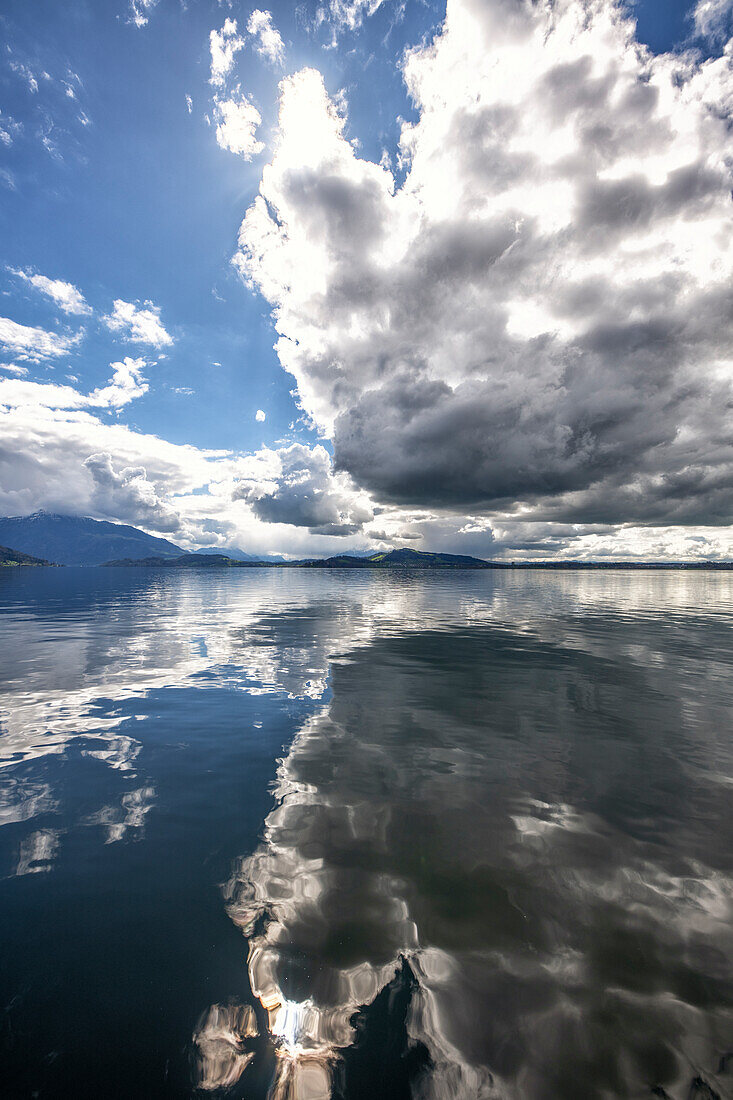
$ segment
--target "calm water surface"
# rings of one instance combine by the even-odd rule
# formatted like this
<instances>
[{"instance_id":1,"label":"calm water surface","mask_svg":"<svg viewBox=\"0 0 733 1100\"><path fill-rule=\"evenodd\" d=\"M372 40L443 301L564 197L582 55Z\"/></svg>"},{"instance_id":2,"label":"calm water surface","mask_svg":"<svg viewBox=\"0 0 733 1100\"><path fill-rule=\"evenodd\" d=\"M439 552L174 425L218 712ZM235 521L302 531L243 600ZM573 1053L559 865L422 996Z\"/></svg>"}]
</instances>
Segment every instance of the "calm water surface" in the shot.
<instances>
[{"instance_id":1,"label":"calm water surface","mask_svg":"<svg viewBox=\"0 0 733 1100\"><path fill-rule=\"evenodd\" d=\"M140 1098L228 1096L251 1100L547 1098L733 1097L733 576L709 574L398 573L27 569L0 571L0 1094L4 1097Z\"/></svg>"}]
</instances>

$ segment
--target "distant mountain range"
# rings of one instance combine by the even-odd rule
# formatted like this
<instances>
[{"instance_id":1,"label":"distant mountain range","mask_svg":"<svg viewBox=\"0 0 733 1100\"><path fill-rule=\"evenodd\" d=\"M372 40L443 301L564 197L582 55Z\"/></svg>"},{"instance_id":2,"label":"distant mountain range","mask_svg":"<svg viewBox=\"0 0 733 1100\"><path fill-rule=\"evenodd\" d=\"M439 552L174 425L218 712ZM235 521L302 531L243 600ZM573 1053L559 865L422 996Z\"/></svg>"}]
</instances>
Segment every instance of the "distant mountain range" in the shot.
<instances>
[{"instance_id":1,"label":"distant mountain range","mask_svg":"<svg viewBox=\"0 0 733 1100\"><path fill-rule=\"evenodd\" d=\"M250 568L258 566L265 566L278 567L280 563L275 563L253 560L237 560L222 554L204 553L184 553L175 558L152 556L141 558L128 558L112 560L102 563L105 567L128 567L209 568L223 567L234 568Z\"/></svg>"},{"instance_id":2,"label":"distant mountain range","mask_svg":"<svg viewBox=\"0 0 733 1100\"><path fill-rule=\"evenodd\" d=\"M405 568L478 569L491 568L490 563L468 556L420 552L410 549L400 549L387 552L378 552L365 557L342 555L327 558L277 562L249 557L245 560L236 560L225 555L201 551L174 558L155 557L115 560L104 563L109 566L208 568L215 566L242 568L261 566L299 568L347 568L354 569L377 568Z\"/></svg>"},{"instance_id":3,"label":"distant mountain range","mask_svg":"<svg viewBox=\"0 0 733 1100\"><path fill-rule=\"evenodd\" d=\"M491 564L481 559L468 556L425 552L407 548L403 548L384 552L377 552L364 557L359 557L352 555L340 555L320 560L310 560L297 563L303 567L349 568L353 569L376 568L406 568L415 569L430 568L453 569L480 569L491 568Z\"/></svg>"},{"instance_id":4,"label":"distant mountain range","mask_svg":"<svg viewBox=\"0 0 733 1100\"><path fill-rule=\"evenodd\" d=\"M286 560L282 556L276 555L254 555L246 552L237 547L206 547L197 549L194 553L197 555L214 555L219 557L224 556L235 560L245 562L265 562L275 564L283 564Z\"/></svg>"},{"instance_id":5,"label":"distant mountain range","mask_svg":"<svg viewBox=\"0 0 733 1100\"><path fill-rule=\"evenodd\" d=\"M52 564L48 561L17 550L11 549L0 545L0 567L9 566L48 566Z\"/></svg>"},{"instance_id":6,"label":"distant mountain range","mask_svg":"<svg viewBox=\"0 0 733 1100\"><path fill-rule=\"evenodd\" d=\"M0 543L22 552L62 565L100 565L114 558L135 558L153 555L160 558L180 557L184 552L181 548L165 539L154 537L131 526L81 517L39 511L29 516L0 518Z\"/></svg>"}]
</instances>

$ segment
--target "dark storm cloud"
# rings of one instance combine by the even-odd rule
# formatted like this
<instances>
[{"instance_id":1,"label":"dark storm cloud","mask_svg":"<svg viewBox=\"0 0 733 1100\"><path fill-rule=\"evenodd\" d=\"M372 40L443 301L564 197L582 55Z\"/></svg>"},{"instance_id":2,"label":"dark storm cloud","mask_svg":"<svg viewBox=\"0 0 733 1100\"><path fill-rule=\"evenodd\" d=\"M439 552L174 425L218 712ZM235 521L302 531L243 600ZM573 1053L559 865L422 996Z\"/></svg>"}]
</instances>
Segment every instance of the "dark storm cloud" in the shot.
<instances>
[{"instance_id":1,"label":"dark storm cloud","mask_svg":"<svg viewBox=\"0 0 733 1100\"><path fill-rule=\"evenodd\" d=\"M92 504L98 513L125 522L152 528L157 531L175 533L181 529L181 519L169 504L160 496L156 487L148 478L145 467L127 467L115 469L111 454L104 452L91 455L82 463L93 479Z\"/></svg>"},{"instance_id":2,"label":"dark storm cloud","mask_svg":"<svg viewBox=\"0 0 733 1100\"><path fill-rule=\"evenodd\" d=\"M257 518L269 523L279 523L308 528L312 534L347 536L359 531L363 523L372 519L372 512L368 505L352 491L348 479L338 479L333 476L330 457L324 447L309 448L299 443L272 453L278 467L259 480L242 480L234 490L234 499L247 500Z\"/></svg>"}]
</instances>

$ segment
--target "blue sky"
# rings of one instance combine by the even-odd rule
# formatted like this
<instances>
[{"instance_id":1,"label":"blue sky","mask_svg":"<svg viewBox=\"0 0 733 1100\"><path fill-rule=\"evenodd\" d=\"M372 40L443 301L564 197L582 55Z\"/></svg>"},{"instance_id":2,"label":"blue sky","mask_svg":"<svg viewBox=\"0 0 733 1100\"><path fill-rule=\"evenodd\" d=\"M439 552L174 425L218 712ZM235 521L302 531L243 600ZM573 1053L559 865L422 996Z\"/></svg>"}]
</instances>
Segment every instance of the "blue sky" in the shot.
<instances>
[{"instance_id":1,"label":"blue sky","mask_svg":"<svg viewBox=\"0 0 733 1100\"><path fill-rule=\"evenodd\" d=\"M320 397L309 398L309 369L287 373L274 349L273 308L290 308L268 296L262 268L246 282L232 264L240 224L257 194L278 141L279 81L304 70L316 70L345 120L342 137L353 145L360 163L389 166L398 191L411 171L410 157L398 151L405 124L419 122L421 111L403 78L404 51L416 49L422 60L445 18L445 6L416 0L270 6L263 15L283 43L278 57L264 53L263 40L247 29L253 6L207 0L111 0L5 1L0 18L4 48L0 60L0 314L14 324L60 336L64 350L39 355L14 328L0 354L15 403L21 381L72 387L80 395L100 394L125 358L134 359L137 382L121 396L81 404L96 421L206 453L274 454L299 443L256 490L241 469L225 473L240 510L218 525L213 501L208 518L193 517L189 498L212 493L202 478L175 476L166 484L165 460L143 460L143 473L106 443L115 491L89 479L93 467L77 454L82 480L67 496L35 459L46 445L28 434L21 465L6 464L0 486L2 511L21 514L39 506L75 510L177 533L183 543L252 539L259 549L296 551L386 544L441 545L444 540L488 550L500 544L495 516L514 522L526 513L523 497L506 498L492 485L453 504L449 492L427 490L414 479L397 486L349 455L353 433L333 427L341 406L329 413ZM731 11L725 0L706 0L712 16L706 34L700 34L700 7L675 0L641 0L630 9L638 22L638 39L657 53L693 54L698 67L723 55ZM503 539L511 553L536 545L542 555L569 547L568 532L552 535L552 524L583 526L610 539L624 516L602 516L595 505L557 508L546 498L532 516L536 532ZM246 102L258 111L257 153L242 156L216 141L217 102ZM238 44L221 84L212 83L211 32L221 32L228 19ZM37 277L69 284L83 296L75 312L45 291ZM170 518L177 499L189 501L181 528ZM684 527L721 527L720 509L700 524L685 520ZM364 509L392 518L392 526L364 520ZM139 312L157 337L147 339L133 321ZM320 447L330 456L337 449L336 470L325 471ZM331 503L308 523L314 497ZM361 502L347 506L345 477ZM292 491L294 483L305 484L306 506ZM294 348L301 340L292 324L285 334ZM511 0L484 0L487 11ZM341 477L337 487L317 479ZM640 526L655 527L652 512ZM534 485L527 499L541 499Z\"/></svg>"},{"instance_id":2,"label":"blue sky","mask_svg":"<svg viewBox=\"0 0 733 1100\"><path fill-rule=\"evenodd\" d=\"M7 272L7 268L30 268L79 286L96 312L108 312L114 299L154 301L176 344L155 370L156 383L134 409L134 425L181 443L246 450L287 437L310 439L314 436L302 423L290 393L294 381L281 370L273 349L269 305L242 285L230 263L241 218L257 189L264 154L249 163L219 147L205 117L211 114L209 33L231 17L246 21L252 6L160 0L143 28L131 24L125 0L60 5L51 0L30 6L22 1L4 5L3 111L22 125L22 133L0 154L15 187L5 186L2 205L3 294L13 317L24 325L55 325L56 311ZM355 34L346 33L333 49L331 28L309 29L317 7L273 6L273 19L287 45L287 70L317 66L333 94L345 87L350 107L350 129L370 158L395 149L398 117L411 111L397 64L404 47L418 41L441 21L440 7L415 4L398 21L385 6ZM277 85L286 67L269 65L250 46L238 55L235 74L261 111L265 135L277 124ZM110 358L121 354L125 346L97 324L67 364L84 386L101 385L107 375ZM38 79L38 92L30 91L27 77L9 66L22 65ZM267 412L265 425L253 420L257 408ZM43 373L58 378L58 364ZM41 144L47 131L53 150Z\"/></svg>"}]
</instances>

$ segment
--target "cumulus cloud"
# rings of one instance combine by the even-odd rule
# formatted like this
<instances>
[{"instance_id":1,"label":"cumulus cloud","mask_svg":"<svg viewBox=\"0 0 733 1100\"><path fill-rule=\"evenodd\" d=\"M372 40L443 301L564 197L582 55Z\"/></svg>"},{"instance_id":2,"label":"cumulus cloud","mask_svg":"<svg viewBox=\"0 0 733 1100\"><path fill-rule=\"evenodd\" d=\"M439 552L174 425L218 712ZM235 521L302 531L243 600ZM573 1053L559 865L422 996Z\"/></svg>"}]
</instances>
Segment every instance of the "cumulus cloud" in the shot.
<instances>
[{"instance_id":1,"label":"cumulus cloud","mask_svg":"<svg viewBox=\"0 0 733 1100\"><path fill-rule=\"evenodd\" d=\"M217 543L245 546L250 552L264 554L273 550L301 558L306 553L333 553L351 529L355 534L371 512L362 495L353 491L344 475L332 476L328 454L320 447L313 456L305 446L297 455L265 449L250 456L177 444L134 430L117 419L109 423L108 411L116 411L147 390L141 359L113 364L110 383L85 394L74 386L32 382L21 378L0 378L0 515L27 514L40 508L69 513L101 515L164 533L175 531L179 544L193 546Z\"/></svg>"},{"instance_id":2,"label":"cumulus cloud","mask_svg":"<svg viewBox=\"0 0 733 1100\"><path fill-rule=\"evenodd\" d=\"M81 338L82 332L73 335L56 333L37 327L22 325L8 318L0 317L0 345L13 355L24 360L35 362L58 357L66 354L74 348Z\"/></svg>"},{"instance_id":3,"label":"cumulus cloud","mask_svg":"<svg viewBox=\"0 0 733 1100\"><path fill-rule=\"evenodd\" d=\"M231 496L236 467L226 452L204 451L193 447L175 445L151 435L140 433L117 421L110 423L98 413L119 409L148 389L142 375L145 361L129 359L113 364L110 383L85 394L71 385L43 384L12 378L0 379L0 514L24 514L42 508L77 514L95 513L164 531L172 529L171 513L181 513L168 502L171 494L192 494L194 518L183 526L196 530L197 509L204 514L209 506L222 512L222 499L205 501L193 492L217 479L224 484L224 495ZM101 456L110 455L111 474ZM97 458L86 466L91 455ZM144 482L152 483L155 493Z\"/></svg>"},{"instance_id":4,"label":"cumulus cloud","mask_svg":"<svg viewBox=\"0 0 733 1100\"><path fill-rule=\"evenodd\" d=\"M730 560L733 555L733 539L730 528L705 526L686 527L654 526L550 523L511 521L493 525L491 551L483 556L521 560L626 561L661 561Z\"/></svg>"},{"instance_id":5,"label":"cumulus cloud","mask_svg":"<svg viewBox=\"0 0 733 1100\"><path fill-rule=\"evenodd\" d=\"M212 30L210 34L210 53L211 57L210 74L210 83L216 87L223 87L233 67L236 54L245 46L245 40L238 32L236 20L227 17L220 31Z\"/></svg>"},{"instance_id":6,"label":"cumulus cloud","mask_svg":"<svg viewBox=\"0 0 733 1100\"><path fill-rule=\"evenodd\" d=\"M265 147L256 137L256 132L262 120L258 109L242 91L239 85L230 90L226 88L234 63L236 53L243 48L246 39L238 34L236 21L228 18L220 31L213 30L210 36L211 58L211 69L210 82L216 90L213 99L213 116L216 127L216 139L219 146L230 151L248 161L261 152ZM263 49L266 41L272 46L271 39L266 36L267 27L261 26L263 37L257 49ZM253 12L249 22L256 16L264 16L269 13ZM255 20L255 26L261 25Z\"/></svg>"},{"instance_id":7,"label":"cumulus cloud","mask_svg":"<svg viewBox=\"0 0 733 1100\"><path fill-rule=\"evenodd\" d=\"M21 389L17 378L0 381L0 514L26 514L41 508L64 512L102 515L162 532L176 530L176 541L184 545L240 545L255 553L279 552L298 557L339 552L339 547L362 548L374 542L472 554L492 558L604 558L705 559L733 557L731 530L701 526L694 529L629 526L620 531L612 526L445 516L441 518L428 512L378 506L375 524L371 524L371 503L342 475L334 475L323 447L288 454L268 448L249 456L176 444L133 430L118 420L101 419L97 412L120 407L125 377L115 364L110 384L84 395L72 386L28 383ZM109 454L114 479L105 475L106 460L95 462L97 482L85 463L88 457ZM119 387L117 395L108 393L116 377ZM153 484L154 495L141 482ZM106 478L107 489L96 488ZM149 503L144 512L139 497ZM139 499L136 512L130 500Z\"/></svg>"},{"instance_id":8,"label":"cumulus cloud","mask_svg":"<svg viewBox=\"0 0 733 1100\"><path fill-rule=\"evenodd\" d=\"M11 272L55 303L64 313L74 315L88 315L92 313L91 307L87 304L81 292L72 284L59 279L51 279L46 276L18 269L10 268Z\"/></svg>"},{"instance_id":9,"label":"cumulus cloud","mask_svg":"<svg viewBox=\"0 0 733 1100\"><path fill-rule=\"evenodd\" d=\"M112 378L106 386L94 390L89 396L88 404L104 407L120 408L136 398L141 396L147 392L149 387L142 374L146 366L145 360L141 358L135 359L127 357L122 361L111 364L112 372Z\"/></svg>"},{"instance_id":10,"label":"cumulus cloud","mask_svg":"<svg viewBox=\"0 0 733 1100\"><path fill-rule=\"evenodd\" d=\"M214 115L216 122L216 138L219 146L232 152L248 161L261 152L265 147L256 137L256 131L261 122L261 116L256 107L238 90L228 99L217 98L214 107Z\"/></svg>"},{"instance_id":11,"label":"cumulus cloud","mask_svg":"<svg viewBox=\"0 0 733 1100\"><path fill-rule=\"evenodd\" d=\"M155 437L134 432L122 424L106 424L86 410L61 410L29 405L8 408L0 404L0 512L7 515L28 513L40 508L75 514L89 514L99 510L94 498L95 482L83 464L90 454L106 451L112 454L117 470L145 466L148 478L165 487L166 494L191 491L206 481L210 473L205 454L193 448L177 447ZM103 512L111 518L124 519L111 506Z\"/></svg>"},{"instance_id":12,"label":"cumulus cloud","mask_svg":"<svg viewBox=\"0 0 733 1100\"><path fill-rule=\"evenodd\" d=\"M256 39L255 48L258 54L274 65L281 65L284 61L284 44L279 32L272 22L272 16L270 12L256 9L251 12L247 25L247 32Z\"/></svg>"},{"instance_id":13,"label":"cumulus cloud","mask_svg":"<svg viewBox=\"0 0 733 1100\"><path fill-rule=\"evenodd\" d=\"M114 301L112 314L106 316L102 319L111 331L122 333L124 337L132 342L143 343L159 348L171 345L174 342L160 321L160 309L148 300L141 306L118 299Z\"/></svg>"},{"instance_id":14,"label":"cumulus cloud","mask_svg":"<svg viewBox=\"0 0 733 1100\"><path fill-rule=\"evenodd\" d=\"M147 392L149 386L141 374L147 363L142 359L125 358L123 362L111 363L112 375L109 383L85 395L72 386L53 383L42 383L17 379L0 379L0 404L10 408L21 407L56 409L75 409L89 407L118 409Z\"/></svg>"},{"instance_id":15,"label":"cumulus cloud","mask_svg":"<svg viewBox=\"0 0 733 1100\"><path fill-rule=\"evenodd\" d=\"M258 422L264 422L266 419L266 414L262 409L257 409L255 416L255 420Z\"/></svg>"},{"instance_id":16,"label":"cumulus cloud","mask_svg":"<svg viewBox=\"0 0 733 1100\"><path fill-rule=\"evenodd\" d=\"M242 478L234 490L234 498L247 501L258 518L267 523L289 524L298 527L307 527L312 534L339 536L353 535L372 519L372 509L364 496L354 491L347 478L333 474L330 456L324 447L318 445L312 448L296 443L278 450L263 449L255 455L251 476Z\"/></svg>"},{"instance_id":17,"label":"cumulus cloud","mask_svg":"<svg viewBox=\"0 0 733 1100\"><path fill-rule=\"evenodd\" d=\"M92 454L82 464L90 474L94 484L91 501L97 514L149 528L162 532L175 533L181 529L181 520L179 516L160 494L155 484L148 480L146 468L142 466L130 467L115 470L111 454L107 452Z\"/></svg>"},{"instance_id":18,"label":"cumulus cloud","mask_svg":"<svg viewBox=\"0 0 733 1100\"><path fill-rule=\"evenodd\" d=\"M282 82L278 144L242 226L235 265L273 306L281 364L294 375L304 410L334 442L335 465L382 504L452 513L589 524L729 524L733 516L733 472L730 280L733 237L730 164L731 55L705 60L691 54L655 56L635 41L633 23L621 5L608 0L524 4L514 0L449 0L444 27L434 40L408 53L403 72L419 117L401 128L401 157L408 171L400 187L385 166L357 157L319 74L307 69Z\"/></svg>"}]
</instances>

